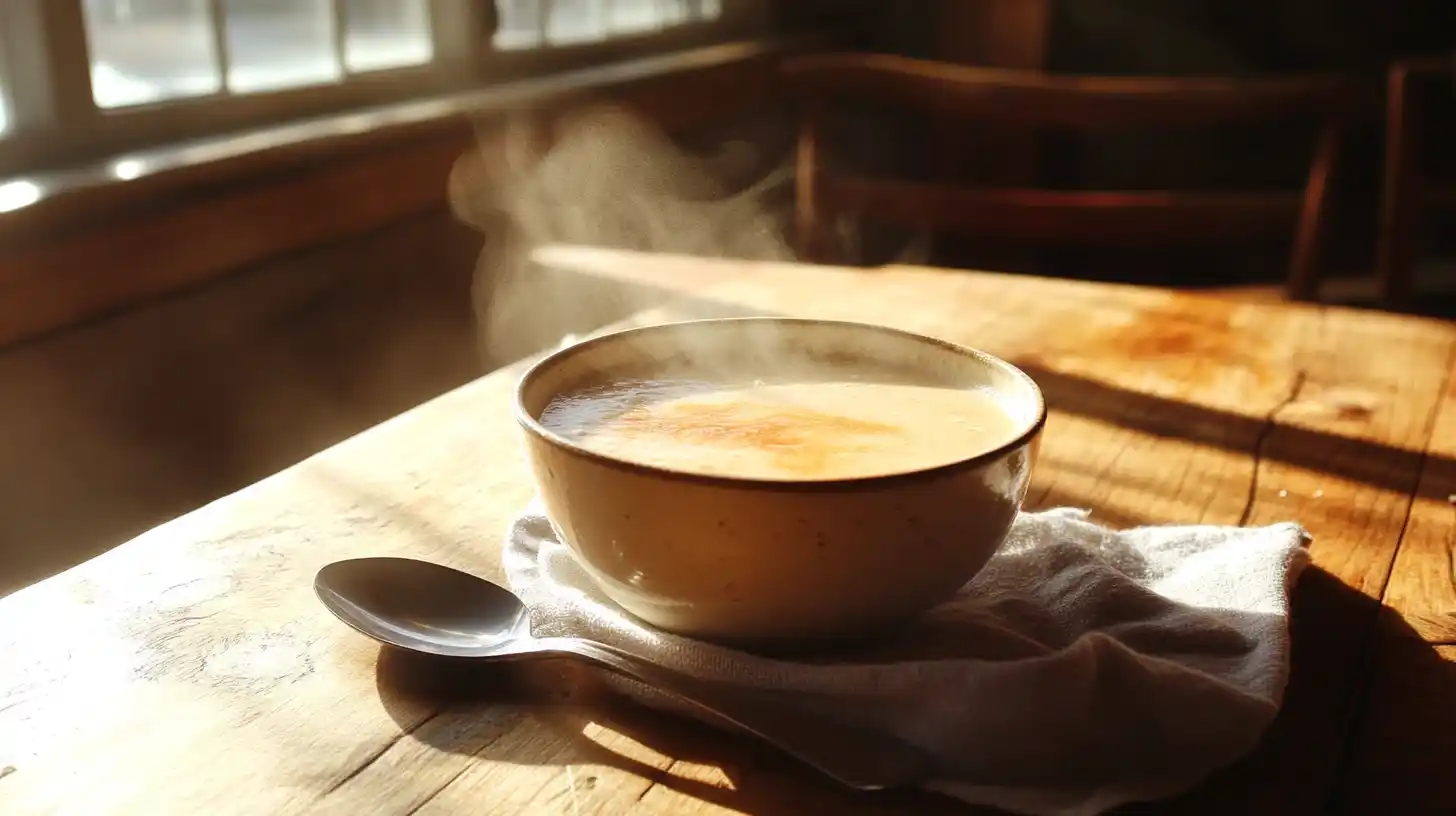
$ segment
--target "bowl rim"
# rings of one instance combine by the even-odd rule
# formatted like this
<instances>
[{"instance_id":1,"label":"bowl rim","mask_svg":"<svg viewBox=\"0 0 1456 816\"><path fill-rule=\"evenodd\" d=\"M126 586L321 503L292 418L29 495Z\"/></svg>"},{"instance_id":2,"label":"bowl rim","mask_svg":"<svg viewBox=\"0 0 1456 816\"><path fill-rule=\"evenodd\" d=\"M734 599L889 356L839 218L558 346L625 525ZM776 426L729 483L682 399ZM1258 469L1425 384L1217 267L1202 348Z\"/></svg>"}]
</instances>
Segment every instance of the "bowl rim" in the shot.
<instances>
[{"instance_id":1,"label":"bowl rim","mask_svg":"<svg viewBox=\"0 0 1456 816\"><path fill-rule=\"evenodd\" d=\"M513 409L519 426L542 441L611 468L675 480L729 487L798 491L842 490L918 481L977 468L1029 444L1044 428L1048 414L1044 393L1032 377L1008 361L984 351L928 335L879 324L844 320L766 316L752 316L685 320L631 327L598 335L550 352L530 365L518 378L513 397ZM1036 401L1036 415L1014 438L994 448L968 457L929 467L879 474L819 479L787 479L698 473L625 460L594 451L548 429L525 408L525 395L532 382L546 370L575 355L588 353L594 348L633 335L697 325L730 323L767 323L838 326L901 337L934 346L953 353L975 358L978 362L999 369L1024 383Z\"/></svg>"}]
</instances>

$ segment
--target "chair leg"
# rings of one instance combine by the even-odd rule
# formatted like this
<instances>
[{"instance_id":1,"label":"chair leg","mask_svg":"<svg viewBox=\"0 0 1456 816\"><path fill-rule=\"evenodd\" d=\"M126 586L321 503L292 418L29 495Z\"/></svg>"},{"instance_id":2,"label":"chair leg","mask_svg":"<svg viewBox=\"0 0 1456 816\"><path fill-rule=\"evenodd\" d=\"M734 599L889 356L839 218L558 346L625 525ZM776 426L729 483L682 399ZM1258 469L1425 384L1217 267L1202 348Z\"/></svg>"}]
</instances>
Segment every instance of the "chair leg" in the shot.
<instances>
[{"instance_id":1,"label":"chair leg","mask_svg":"<svg viewBox=\"0 0 1456 816\"><path fill-rule=\"evenodd\" d=\"M1412 294L1412 271L1420 212L1419 163L1415 114L1409 103L1410 74L1403 66L1397 66L1389 72L1386 119L1385 148L1376 268L1379 296L1384 305L1392 306L1407 302Z\"/></svg>"},{"instance_id":2,"label":"chair leg","mask_svg":"<svg viewBox=\"0 0 1456 816\"><path fill-rule=\"evenodd\" d=\"M1286 297L1292 300L1317 300L1321 274L1320 265L1325 236L1333 200L1335 170L1343 141L1345 129L1343 123L1326 126L1320 133L1303 198L1290 265L1290 272L1286 285Z\"/></svg>"}]
</instances>

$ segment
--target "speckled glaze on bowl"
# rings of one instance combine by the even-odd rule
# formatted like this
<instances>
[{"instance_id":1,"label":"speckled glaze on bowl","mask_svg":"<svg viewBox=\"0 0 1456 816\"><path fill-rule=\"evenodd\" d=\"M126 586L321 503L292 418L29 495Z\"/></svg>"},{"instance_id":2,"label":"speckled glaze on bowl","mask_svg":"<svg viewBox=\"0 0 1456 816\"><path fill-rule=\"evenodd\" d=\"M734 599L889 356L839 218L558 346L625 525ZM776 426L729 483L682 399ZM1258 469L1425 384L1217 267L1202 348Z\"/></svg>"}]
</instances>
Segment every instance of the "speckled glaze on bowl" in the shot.
<instances>
[{"instance_id":1,"label":"speckled glaze on bowl","mask_svg":"<svg viewBox=\"0 0 1456 816\"><path fill-rule=\"evenodd\" d=\"M561 349L532 365L519 382L515 406L537 488L558 532L608 596L626 610L656 628L704 640L776 651L880 635L912 619L953 594L979 571L1002 543L1024 499L1046 415L1041 391L1026 373L986 353L899 330L859 323L781 318L737 318L685 322L625 330ZM829 367L842 372L846 365L928 385L990 389L1020 429L1014 439L993 450L924 470L820 481L785 481L698 475L648 466L592 453L543 426L538 419L554 396L619 378L688 377L701 379L810 376Z\"/></svg>"}]
</instances>

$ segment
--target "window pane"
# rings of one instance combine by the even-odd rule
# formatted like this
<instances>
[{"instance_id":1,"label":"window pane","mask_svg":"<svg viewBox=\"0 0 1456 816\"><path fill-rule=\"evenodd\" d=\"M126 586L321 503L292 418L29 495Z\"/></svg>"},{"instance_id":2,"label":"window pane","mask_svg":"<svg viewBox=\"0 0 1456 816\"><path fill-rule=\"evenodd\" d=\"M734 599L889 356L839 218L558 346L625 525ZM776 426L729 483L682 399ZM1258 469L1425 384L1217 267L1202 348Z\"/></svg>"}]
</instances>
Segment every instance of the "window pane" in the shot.
<instances>
[{"instance_id":1,"label":"window pane","mask_svg":"<svg viewBox=\"0 0 1456 816\"><path fill-rule=\"evenodd\" d=\"M614 34L626 34L649 31L657 28L664 22L666 15L663 13L671 10L666 7L676 4L670 0L665 3L661 0L611 0L608 26Z\"/></svg>"},{"instance_id":2,"label":"window pane","mask_svg":"<svg viewBox=\"0 0 1456 816\"><path fill-rule=\"evenodd\" d=\"M509 50L533 47L540 44L540 0L496 0L497 26L492 41L494 48L502 50Z\"/></svg>"},{"instance_id":3,"label":"window pane","mask_svg":"<svg viewBox=\"0 0 1456 816\"><path fill-rule=\"evenodd\" d=\"M700 4L695 0L661 0L663 23L668 26L683 24L691 21L698 16L696 10Z\"/></svg>"},{"instance_id":4,"label":"window pane","mask_svg":"<svg viewBox=\"0 0 1456 816\"><path fill-rule=\"evenodd\" d=\"M433 46L427 0L342 0L346 26L345 49L345 64L350 71L362 71L425 64L433 59Z\"/></svg>"},{"instance_id":5,"label":"window pane","mask_svg":"<svg viewBox=\"0 0 1456 816\"><path fill-rule=\"evenodd\" d=\"M271 90L336 81L343 76L334 36L334 18L331 0L223 0L228 70L227 82L229 89L241 93Z\"/></svg>"},{"instance_id":6,"label":"window pane","mask_svg":"<svg viewBox=\"0 0 1456 816\"><path fill-rule=\"evenodd\" d=\"M550 5L550 15L547 21L547 41L552 44L568 44L601 40L606 35L602 0L554 0Z\"/></svg>"},{"instance_id":7,"label":"window pane","mask_svg":"<svg viewBox=\"0 0 1456 816\"><path fill-rule=\"evenodd\" d=\"M98 107L111 108L216 93L221 87L215 43L211 27L208 0L84 0L84 19L90 54L93 97Z\"/></svg>"},{"instance_id":8,"label":"window pane","mask_svg":"<svg viewBox=\"0 0 1456 816\"><path fill-rule=\"evenodd\" d=\"M722 14L722 0L495 0L497 24L492 46L502 51L542 46L540 14L550 12L546 21L545 42L551 45L563 45L604 40L610 37L646 33L692 22L717 20Z\"/></svg>"}]
</instances>

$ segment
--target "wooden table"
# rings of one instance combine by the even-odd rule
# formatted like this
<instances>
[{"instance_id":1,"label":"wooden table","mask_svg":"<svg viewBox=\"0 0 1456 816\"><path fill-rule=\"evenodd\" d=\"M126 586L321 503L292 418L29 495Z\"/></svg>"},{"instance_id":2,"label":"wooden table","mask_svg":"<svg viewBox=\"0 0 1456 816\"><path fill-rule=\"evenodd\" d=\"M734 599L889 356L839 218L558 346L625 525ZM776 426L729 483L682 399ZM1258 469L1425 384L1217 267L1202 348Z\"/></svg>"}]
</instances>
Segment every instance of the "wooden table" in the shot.
<instances>
[{"instance_id":1,"label":"wooden table","mask_svg":"<svg viewBox=\"0 0 1456 816\"><path fill-rule=\"evenodd\" d=\"M502 530L532 493L509 407L518 365L467 385L0 603L0 813L289 813L317 809L343 813L753 813L964 812L958 803L925 795L856 796L844 793L747 742L646 713L609 696L591 674L564 665L478 676L388 654L336 622L311 594L313 572L330 560L391 553L437 560L496 578ZM1258 753L1178 801L1134 810L1183 813L1456 812L1456 788L1441 779L1456 762L1456 609L1451 542L1456 530L1456 401L1449 384L1456 330L1447 323L1332 308L1244 302L1151 289L914 268L864 270L737 263L559 248L542 258L575 274L610 279L628 301L655 308L637 321L710 314L777 313L881 322L979 346L1016 361L1041 382L1053 409L1029 504L1086 506L1107 523L1300 521L1312 531L1315 563L1296 591L1294 672L1285 709Z\"/></svg>"}]
</instances>

